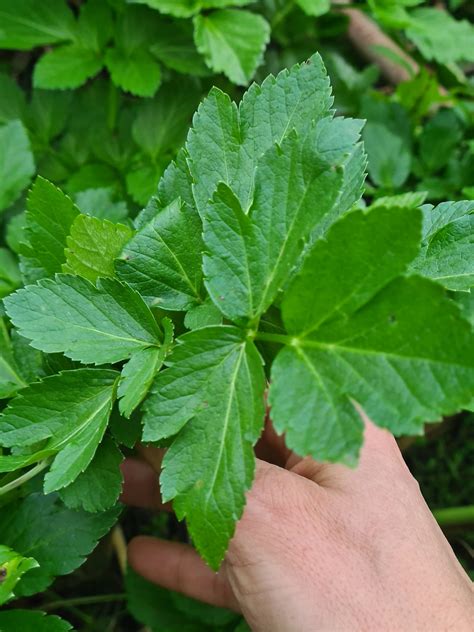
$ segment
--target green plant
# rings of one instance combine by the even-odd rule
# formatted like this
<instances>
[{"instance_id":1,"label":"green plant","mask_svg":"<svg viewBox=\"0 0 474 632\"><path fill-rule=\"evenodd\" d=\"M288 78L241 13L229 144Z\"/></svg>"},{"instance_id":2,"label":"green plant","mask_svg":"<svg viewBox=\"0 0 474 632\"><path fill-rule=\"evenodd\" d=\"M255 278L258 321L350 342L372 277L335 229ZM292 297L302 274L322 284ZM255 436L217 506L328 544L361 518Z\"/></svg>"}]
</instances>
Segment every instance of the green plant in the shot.
<instances>
[{"instance_id":1,"label":"green plant","mask_svg":"<svg viewBox=\"0 0 474 632\"><path fill-rule=\"evenodd\" d=\"M81 548L69 547L59 567L36 554L37 569L29 570L18 585L19 595L45 589L54 574L70 571L117 517L121 453L121 432L132 422L139 438L140 422L128 420L143 402L143 441L168 444L161 481L164 500L172 500L179 519L185 518L193 543L213 568L218 568L242 511L254 469L253 447L263 429L265 384L270 380L269 399L276 431L284 432L289 449L321 459L355 464L363 436L358 407L396 434L421 434L425 421L435 421L470 404L474 385L474 348L471 327L446 291L466 291L473 283L471 248L473 202L457 202L420 206L417 196L384 198L367 209L360 207L367 160L359 137L363 122L333 116L330 84L319 55L309 61L252 86L237 107L226 94L214 88L197 110L186 144L161 178L156 195L138 216L133 227L83 214L66 195L46 180L38 178L29 193L21 246L21 266L31 283L3 299L12 330L5 333L4 369L11 377L7 384L11 398L0 420L0 443L11 452L0 456L0 469L7 474L0 491L6 497L44 469L43 492L12 504L10 518L0 518L0 539L13 549L28 552L24 539L18 546L15 521L25 525L21 536L27 541L42 530L45 520L68 526L86 521L89 536ZM110 425L110 416L117 400L119 417ZM23 367L34 374L32 385ZM56 493L68 508L56 504Z\"/></svg>"},{"instance_id":2,"label":"green plant","mask_svg":"<svg viewBox=\"0 0 474 632\"><path fill-rule=\"evenodd\" d=\"M471 5L453 0L443 9L412 0L403 3L372 0L352 6L320 0L43 0L0 1L0 298L7 297L0 309L0 583L0 630L64 631L72 626L50 613L58 611L82 630L135 630L123 607L154 632L246 629L240 618L152 586L129 571L123 583L108 550L122 527L129 536L143 531L186 540L188 532L174 521L121 510L117 502L122 484L120 464L140 439L168 448L162 485L202 555L217 568L253 477L253 446L263 427L263 393L268 389L274 424L295 451L354 465L363 436L355 402L396 434L423 434L423 423L474 405L472 381L474 154ZM461 415L457 422L463 430L442 450L428 438L421 459L410 460L425 489L454 489L469 473L464 442L470 417ZM444 506L467 504L463 494L428 492L428 500L446 516ZM321 58L294 67L316 50L320 51L334 90L333 97ZM120 527L92 554L97 542L119 521ZM447 476L437 485L435 470Z\"/></svg>"}]
</instances>

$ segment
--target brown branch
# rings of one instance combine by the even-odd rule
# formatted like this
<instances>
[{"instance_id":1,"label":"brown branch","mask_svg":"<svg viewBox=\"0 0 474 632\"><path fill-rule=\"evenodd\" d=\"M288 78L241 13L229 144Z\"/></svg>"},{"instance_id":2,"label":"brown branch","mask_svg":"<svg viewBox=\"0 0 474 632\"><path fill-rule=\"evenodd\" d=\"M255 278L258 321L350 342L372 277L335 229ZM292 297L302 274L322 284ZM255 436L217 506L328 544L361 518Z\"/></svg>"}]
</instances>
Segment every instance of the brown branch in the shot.
<instances>
[{"instance_id":1,"label":"brown branch","mask_svg":"<svg viewBox=\"0 0 474 632\"><path fill-rule=\"evenodd\" d=\"M350 40L362 56L378 66L385 77L394 85L410 79L419 72L419 64L381 30L379 26L361 11L356 9L340 7L339 11L348 17L349 25L347 34ZM382 47L388 50L401 59L408 65L412 72L410 73L407 68L397 63L379 52L376 47ZM334 0L334 4L339 4L338 0Z\"/></svg>"}]
</instances>

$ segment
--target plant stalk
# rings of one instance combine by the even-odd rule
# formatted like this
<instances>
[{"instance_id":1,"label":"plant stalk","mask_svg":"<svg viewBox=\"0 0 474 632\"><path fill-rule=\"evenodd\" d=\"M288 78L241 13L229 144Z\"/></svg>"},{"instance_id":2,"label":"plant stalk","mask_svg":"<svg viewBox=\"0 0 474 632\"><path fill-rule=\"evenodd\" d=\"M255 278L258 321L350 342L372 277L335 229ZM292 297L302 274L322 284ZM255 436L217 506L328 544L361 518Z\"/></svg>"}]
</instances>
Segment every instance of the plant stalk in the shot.
<instances>
[{"instance_id":1,"label":"plant stalk","mask_svg":"<svg viewBox=\"0 0 474 632\"><path fill-rule=\"evenodd\" d=\"M43 470L50 464L50 459L46 459L41 461L31 469L9 483L0 488L0 496L5 494L20 486L26 482L31 479Z\"/></svg>"},{"instance_id":2,"label":"plant stalk","mask_svg":"<svg viewBox=\"0 0 474 632\"><path fill-rule=\"evenodd\" d=\"M459 527L469 525L474 525L474 505L470 505L468 506L453 507L438 509L433 511L433 514L438 523L442 527Z\"/></svg>"}]
</instances>

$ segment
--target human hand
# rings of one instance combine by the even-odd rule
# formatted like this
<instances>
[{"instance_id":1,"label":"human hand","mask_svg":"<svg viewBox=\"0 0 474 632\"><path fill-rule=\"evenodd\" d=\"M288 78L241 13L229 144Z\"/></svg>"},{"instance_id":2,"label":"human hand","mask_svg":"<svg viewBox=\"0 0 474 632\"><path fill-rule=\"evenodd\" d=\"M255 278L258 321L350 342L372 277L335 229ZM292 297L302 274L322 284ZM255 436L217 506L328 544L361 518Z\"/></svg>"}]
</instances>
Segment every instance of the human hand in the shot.
<instances>
[{"instance_id":1,"label":"human hand","mask_svg":"<svg viewBox=\"0 0 474 632\"><path fill-rule=\"evenodd\" d=\"M309 458L301 459L288 452L269 427L257 453L283 466L258 459L255 482L248 496L245 510L220 571L215 574L189 545L141 536L132 540L129 546L129 560L132 567L150 581L208 603L242 612L252 629L258 632L352 631L405 632L454 630L458 632L473 630L474 596L471 582L461 567L428 508L391 435L366 420L365 442L357 469L353 470L341 465L321 464ZM137 506L162 508L155 470L159 471L161 456L159 451L145 448L142 453L147 462L130 459L124 463L124 502Z\"/></svg>"}]
</instances>

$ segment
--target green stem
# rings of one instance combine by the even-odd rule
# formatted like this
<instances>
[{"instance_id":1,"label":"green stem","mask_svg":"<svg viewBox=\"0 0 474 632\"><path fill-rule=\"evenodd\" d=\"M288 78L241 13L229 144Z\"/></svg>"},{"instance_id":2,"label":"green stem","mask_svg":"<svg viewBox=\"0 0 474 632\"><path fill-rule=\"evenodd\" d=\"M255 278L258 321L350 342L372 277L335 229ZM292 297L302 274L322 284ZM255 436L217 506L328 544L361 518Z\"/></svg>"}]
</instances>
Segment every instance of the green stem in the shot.
<instances>
[{"instance_id":1,"label":"green stem","mask_svg":"<svg viewBox=\"0 0 474 632\"><path fill-rule=\"evenodd\" d=\"M5 494L9 492L18 487L26 482L31 479L43 470L50 464L50 459L46 459L37 464L33 468L4 486L0 488L0 496Z\"/></svg>"},{"instance_id":2,"label":"green stem","mask_svg":"<svg viewBox=\"0 0 474 632\"><path fill-rule=\"evenodd\" d=\"M116 601L123 601L127 598L125 593L114 593L110 594L96 595L91 596L71 598L71 599L56 600L42 606L42 609L46 611L73 607L78 606L91 605Z\"/></svg>"},{"instance_id":3,"label":"green stem","mask_svg":"<svg viewBox=\"0 0 474 632\"><path fill-rule=\"evenodd\" d=\"M474 524L474 505L469 506L453 507L434 510L433 514L438 523L441 527L456 527Z\"/></svg>"},{"instance_id":4,"label":"green stem","mask_svg":"<svg viewBox=\"0 0 474 632\"><path fill-rule=\"evenodd\" d=\"M285 345L290 345L294 342L294 337L285 334L281 334L265 332L257 332L254 339L269 342L273 342Z\"/></svg>"}]
</instances>

